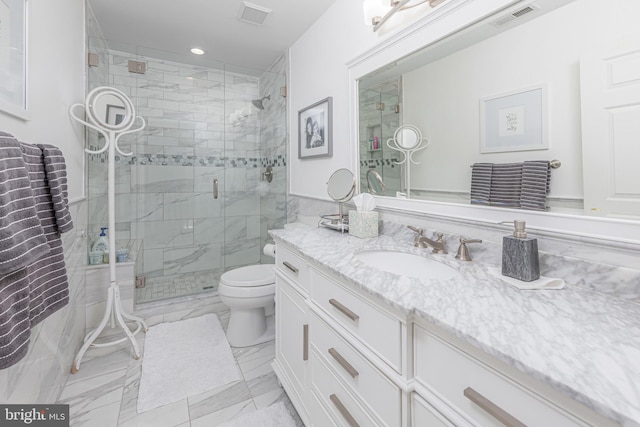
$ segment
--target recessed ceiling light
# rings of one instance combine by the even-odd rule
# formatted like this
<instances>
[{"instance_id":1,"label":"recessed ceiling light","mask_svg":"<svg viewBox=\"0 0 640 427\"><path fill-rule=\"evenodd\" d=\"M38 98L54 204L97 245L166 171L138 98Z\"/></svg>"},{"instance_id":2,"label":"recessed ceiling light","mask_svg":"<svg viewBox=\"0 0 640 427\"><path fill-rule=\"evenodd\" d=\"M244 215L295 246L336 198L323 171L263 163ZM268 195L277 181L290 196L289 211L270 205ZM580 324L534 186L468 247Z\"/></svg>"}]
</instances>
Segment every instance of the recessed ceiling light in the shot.
<instances>
[{"instance_id":1,"label":"recessed ceiling light","mask_svg":"<svg viewBox=\"0 0 640 427\"><path fill-rule=\"evenodd\" d=\"M203 50L199 48L192 48L190 49L191 53L192 53L196 55L203 55L205 53L204 50Z\"/></svg>"}]
</instances>

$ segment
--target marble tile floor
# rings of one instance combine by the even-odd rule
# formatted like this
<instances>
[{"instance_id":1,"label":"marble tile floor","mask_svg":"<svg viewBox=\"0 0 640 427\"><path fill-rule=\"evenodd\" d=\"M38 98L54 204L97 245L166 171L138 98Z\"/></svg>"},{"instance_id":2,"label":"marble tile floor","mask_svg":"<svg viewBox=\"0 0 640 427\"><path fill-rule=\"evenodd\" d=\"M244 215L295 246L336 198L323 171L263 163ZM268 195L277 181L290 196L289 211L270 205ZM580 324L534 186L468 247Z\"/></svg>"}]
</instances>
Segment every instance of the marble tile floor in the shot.
<instances>
[{"instance_id":1,"label":"marble tile floor","mask_svg":"<svg viewBox=\"0 0 640 427\"><path fill-rule=\"evenodd\" d=\"M145 288L135 288L137 304L190 295L194 295L199 293L215 291L217 288L217 276L213 275L206 275L184 274L179 276L175 276L151 278L147 278Z\"/></svg>"},{"instance_id":2,"label":"marble tile floor","mask_svg":"<svg viewBox=\"0 0 640 427\"><path fill-rule=\"evenodd\" d=\"M70 404L70 426L111 427L147 426L152 427L187 427L214 426L239 416L271 405L283 400L299 427L304 426L284 391L279 385L271 366L275 353L275 342L271 341L256 346L232 349L244 379L201 394L139 414L136 410L139 383L143 358L134 360L129 346L124 343L116 346L90 350L92 358L85 358L77 374L71 375L63 390L58 403ZM144 334L137 334L138 342L144 352Z\"/></svg>"}]
</instances>

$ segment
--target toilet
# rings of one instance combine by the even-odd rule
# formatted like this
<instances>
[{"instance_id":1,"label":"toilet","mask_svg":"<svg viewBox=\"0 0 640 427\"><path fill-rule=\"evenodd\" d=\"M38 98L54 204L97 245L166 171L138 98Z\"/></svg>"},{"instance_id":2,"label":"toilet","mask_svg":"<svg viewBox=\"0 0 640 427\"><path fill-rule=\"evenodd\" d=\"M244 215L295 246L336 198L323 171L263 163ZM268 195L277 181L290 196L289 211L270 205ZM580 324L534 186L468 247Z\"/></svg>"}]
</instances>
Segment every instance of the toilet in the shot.
<instances>
[{"instance_id":1,"label":"toilet","mask_svg":"<svg viewBox=\"0 0 640 427\"><path fill-rule=\"evenodd\" d=\"M230 317L226 335L229 344L233 347L247 347L275 339L275 331L273 318L274 310L275 284L275 273L273 264L260 264L241 267L225 272L220 279L218 289L222 302L230 308Z\"/></svg>"}]
</instances>

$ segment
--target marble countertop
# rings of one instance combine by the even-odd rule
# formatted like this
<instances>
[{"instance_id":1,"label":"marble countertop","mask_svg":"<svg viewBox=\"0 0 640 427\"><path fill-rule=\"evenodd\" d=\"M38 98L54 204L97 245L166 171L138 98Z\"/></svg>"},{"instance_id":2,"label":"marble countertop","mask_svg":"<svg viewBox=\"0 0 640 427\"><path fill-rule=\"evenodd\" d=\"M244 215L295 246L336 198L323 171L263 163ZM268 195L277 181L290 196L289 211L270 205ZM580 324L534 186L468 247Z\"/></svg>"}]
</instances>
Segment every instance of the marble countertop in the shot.
<instances>
[{"instance_id":1,"label":"marble countertop","mask_svg":"<svg viewBox=\"0 0 640 427\"><path fill-rule=\"evenodd\" d=\"M296 249L309 260L319 263L348 282L398 309L425 319L611 419L626 426L640 426L640 305L634 302L567 283L562 290L518 290L488 272L488 267L497 266L500 260L494 265L457 261L452 253L445 255L431 254L431 250L413 247L412 234L399 228L395 232L369 239L361 239L324 228L294 227L270 231L271 237ZM417 254L440 261L457 269L461 276L448 280L428 280L401 276L373 269L353 256L360 251L372 249L394 250ZM584 274L598 273L586 270Z\"/></svg>"}]
</instances>

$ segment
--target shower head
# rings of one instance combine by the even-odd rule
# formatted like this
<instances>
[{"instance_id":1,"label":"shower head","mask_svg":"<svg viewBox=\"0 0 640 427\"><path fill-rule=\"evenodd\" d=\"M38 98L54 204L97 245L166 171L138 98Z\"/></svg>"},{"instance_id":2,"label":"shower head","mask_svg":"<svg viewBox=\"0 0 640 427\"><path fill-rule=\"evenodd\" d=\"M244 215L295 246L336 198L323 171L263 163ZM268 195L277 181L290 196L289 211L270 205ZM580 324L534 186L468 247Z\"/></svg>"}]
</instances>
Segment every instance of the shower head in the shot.
<instances>
[{"instance_id":1,"label":"shower head","mask_svg":"<svg viewBox=\"0 0 640 427\"><path fill-rule=\"evenodd\" d=\"M268 99L266 100L270 100L270 95L267 95L258 100L253 100L251 101L254 106L260 110L264 110L263 100Z\"/></svg>"}]
</instances>

